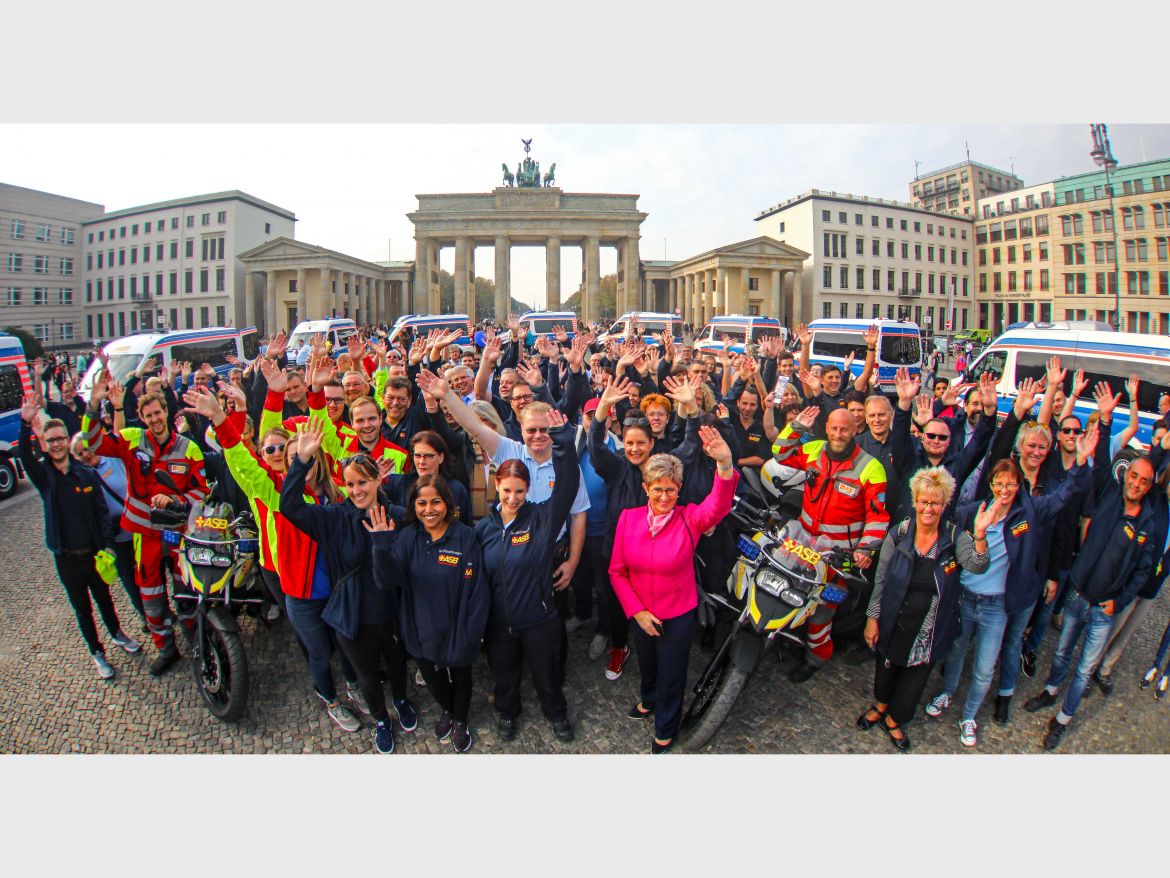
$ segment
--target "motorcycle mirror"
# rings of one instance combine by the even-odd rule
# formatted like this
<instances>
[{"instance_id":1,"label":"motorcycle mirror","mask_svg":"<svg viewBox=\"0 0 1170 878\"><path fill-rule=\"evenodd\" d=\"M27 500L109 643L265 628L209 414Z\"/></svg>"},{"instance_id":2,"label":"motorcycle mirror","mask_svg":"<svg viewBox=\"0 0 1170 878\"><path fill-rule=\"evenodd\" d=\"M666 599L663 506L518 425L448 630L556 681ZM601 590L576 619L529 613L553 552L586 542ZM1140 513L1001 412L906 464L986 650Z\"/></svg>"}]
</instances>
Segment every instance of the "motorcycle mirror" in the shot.
<instances>
[{"instance_id":1,"label":"motorcycle mirror","mask_svg":"<svg viewBox=\"0 0 1170 878\"><path fill-rule=\"evenodd\" d=\"M163 486L177 493L182 493L173 479L167 471L163 468L159 468L154 471L155 479Z\"/></svg>"}]
</instances>

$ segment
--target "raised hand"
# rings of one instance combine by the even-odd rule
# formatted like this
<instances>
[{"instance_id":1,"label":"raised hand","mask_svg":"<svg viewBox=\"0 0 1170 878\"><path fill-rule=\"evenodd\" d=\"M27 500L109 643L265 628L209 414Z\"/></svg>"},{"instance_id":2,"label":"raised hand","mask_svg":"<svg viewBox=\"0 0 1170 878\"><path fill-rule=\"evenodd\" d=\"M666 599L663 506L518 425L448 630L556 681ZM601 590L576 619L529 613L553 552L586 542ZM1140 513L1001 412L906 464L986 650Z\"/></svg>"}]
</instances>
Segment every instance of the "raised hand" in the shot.
<instances>
[{"instance_id":1,"label":"raised hand","mask_svg":"<svg viewBox=\"0 0 1170 878\"><path fill-rule=\"evenodd\" d=\"M247 408L247 400L246 396L242 390L229 382L221 381L217 382L220 390L233 405L233 410L237 411L246 412Z\"/></svg>"},{"instance_id":2,"label":"raised hand","mask_svg":"<svg viewBox=\"0 0 1170 878\"><path fill-rule=\"evenodd\" d=\"M337 363L326 353L311 359L310 364L310 383L318 389L322 389L325 384L334 377L338 370Z\"/></svg>"},{"instance_id":3,"label":"raised hand","mask_svg":"<svg viewBox=\"0 0 1170 878\"><path fill-rule=\"evenodd\" d=\"M183 394L183 400L187 407L184 412L197 414L214 421L218 418L222 420L223 412L216 398L207 387L195 386Z\"/></svg>"},{"instance_id":4,"label":"raised hand","mask_svg":"<svg viewBox=\"0 0 1170 878\"><path fill-rule=\"evenodd\" d=\"M802 323L797 326L796 333L797 337L801 343L802 347L811 345L812 337L812 332L806 324Z\"/></svg>"},{"instance_id":5,"label":"raised hand","mask_svg":"<svg viewBox=\"0 0 1170 878\"><path fill-rule=\"evenodd\" d=\"M352 360L355 364L360 360L364 350L364 346L359 336L356 333L349 336L346 342L346 348Z\"/></svg>"},{"instance_id":6,"label":"raised hand","mask_svg":"<svg viewBox=\"0 0 1170 878\"><path fill-rule=\"evenodd\" d=\"M1012 499L1004 498L997 494L992 503L984 501L980 506L973 523L974 536L978 538L986 538L986 530L1006 514Z\"/></svg>"},{"instance_id":7,"label":"raised hand","mask_svg":"<svg viewBox=\"0 0 1170 878\"><path fill-rule=\"evenodd\" d=\"M380 505L376 504L367 511L368 521L363 520L362 523L366 530L370 532L386 532L395 530L395 526L393 520L388 517L385 509Z\"/></svg>"},{"instance_id":8,"label":"raised hand","mask_svg":"<svg viewBox=\"0 0 1170 878\"><path fill-rule=\"evenodd\" d=\"M676 378L672 376L666 376L663 380L663 386L666 396L683 407L688 407L694 405L696 400L694 388L687 377Z\"/></svg>"},{"instance_id":9,"label":"raised hand","mask_svg":"<svg viewBox=\"0 0 1170 878\"><path fill-rule=\"evenodd\" d=\"M794 419L794 422L799 424L806 429L811 429L814 425L822 410L817 406L809 406L800 411Z\"/></svg>"},{"instance_id":10,"label":"raised hand","mask_svg":"<svg viewBox=\"0 0 1170 878\"><path fill-rule=\"evenodd\" d=\"M717 417L726 421L729 417L729 412L725 404L721 402L718 402L715 407L714 412Z\"/></svg>"},{"instance_id":11,"label":"raised hand","mask_svg":"<svg viewBox=\"0 0 1170 878\"><path fill-rule=\"evenodd\" d=\"M135 373L140 377L150 374L156 371L158 367L158 362L156 357L149 357L139 365Z\"/></svg>"},{"instance_id":12,"label":"raised hand","mask_svg":"<svg viewBox=\"0 0 1170 878\"><path fill-rule=\"evenodd\" d=\"M311 418L300 431L297 446L297 458L304 464L310 464L316 452L321 446L325 432L320 422Z\"/></svg>"},{"instance_id":13,"label":"raised hand","mask_svg":"<svg viewBox=\"0 0 1170 878\"><path fill-rule=\"evenodd\" d=\"M33 421L38 415L40 407L37 394L26 394L23 398L20 414L22 421L31 425Z\"/></svg>"},{"instance_id":14,"label":"raised hand","mask_svg":"<svg viewBox=\"0 0 1170 878\"><path fill-rule=\"evenodd\" d=\"M990 371L986 371L981 374L979 381L980 396L985 412L993 412L996 408L998 399L996 388L997 383L994 375Z\"/></svg>"},{"instance_id":15,"label":"raised hand","mask_svg":"<svg viewBox=\"0 0 1170 878\"><path fill-rule=\"evenodd\" d=\"M551 408L547 414L550 428L554 429L566 425L568 421L567 417L556 408Z\"/></svg>"},{"instance_id":16,"label":"raised hand","mask_svg":"<svg viewBox=\"0 0 1170 878\"><path fill-rule=\"evenodd\" d=\"M563 325L557 324L552 327L552 331L557 341L563 344L569 342L567 331Z\"/></svg>"},{"instance_id":17,"label":"raised hand","mask_svg":"<svg viewBox=\"0 0 1170 878\"><path fill-rule=\"evenodd\" d=\"M628 396L632 383L628 378L621 377L614 380L611 379L606 385L600 398L599 408L603 407L607 410Z\"/></svg>"},{"instance_id":18,"label":"raised hand","mask_svg":"<svg viewBox=\"0 0 1170 878\"><path fill-rule=\"evenodd\" d=\"M1048 386L1058 386L1062 384L1067 374L1067 369L1062 369L1059 356L1053 356L1048 361L1046 368L1046 382Z\"/></svg>"},{"instance_id":19,"label":"raised hand","mask_svg":"<svg viewBox=\"0 0 1170 878\"><path fill-rule=\"evenodd\" d=\"M587 345L585 338L578 333L574 338L565 354L565 359L570 368L574 371L579 371L583 366Z\"/></svg>"},{"instance_id":20,"label":"raised hand","mask_svg":"<svg viewBox=\"0 0 1170 878\"><path fill-rule=\"evenodd\" d=\"M407 358L409 365L416 365L421 362L427 351L427 340L421 336L414 339L409 350Z\"/></svg>"},{"instance_id":21,"label":"raised hand","mask_svg":"<svg viewBox=\"0 0 1170 878\"><path fill-rule=\"evenodd\" d=\"M808 396L815 396L821 392L822 386L820 379L811 372L811 370L801 369L797 375Z\"/></svg>"},{"instance_id":22,"label":"raised hand","mask_svg":"<svg viewBox=\"0 0 1170 878\"><path fill-rule=\"evenodd\" d=\"M183 362L178 360L172 359L168 366L168 375L169 383L173 383L175 378L181 374L183 370Z\"/></svg>"},{"instance_id":23,"label":"raised hand","mask_svg":"<svg viewBox=\"0 0 1170 878\"><path fill-rule=\"evenodd\" d=\"M1099 421L1094 421L1077 439L1077 453L1076 458L1078 466L1085 464L1095 451L1099 436Z\"/></svg>"},{"instance_id":24,"label":"raised hand","mask_svg":"<svg viewBox=\"0 0 1170 878\"><path fill-rule=\"evenodd\" d=\"M732 467L732 456L728 445L717 429L709 426L701 426L699 430L699 438L702 443L704 453L715 461L722 470Z\"/></svg>"},{"instance_id":25,"label":"raised hand","mask_svg":"<svg viewBox=\"0 0 1170 878\"><path fill-rule=\"evenodd\" d=\"M921 427L925 426L933 417L933 396L928 393L921 393L914 399L914 421Z\"/></svg>"},{"instance_id":26,"label":"raised hand","mask_svg":"<svg viewBox=\"0 0 1170 878\"><path fill-rule=\"evenodd\" d=\"M393 459L384 457L377 461L380 481L385 481L386 478L393 473L395 465Z\"/></svg>"},{"instance_id":27,"label":"raised hand","mask_svg":"<svg viewBox=\"0 0 1170 878\"><path fill-rule=\"evenodd\" d=\"M450 386L447 381L429 370L424 368L420 370L416 379L416 383L420 390L436 399L445 398L450 391Z\"/></svg>"},{"instance_id":28,"label":"raised hand","mask_svg":"<svg viewBox=\"0 0 1170 878\"><path fill-rule=\"evenodd\" d=\"M1102 418L1110 418L1113 411L1120 399L1121 393L1114 395L1108 382L1104 381L1097 384L1094 390L1094 398L1097 404L1098 409Z\"/></svg>"},{"instance_id":29,"label":"raised hand","mask_svg":"<svg viewBox=\"0 0 1170 878\"><path fill-rule=\"evenodd\" d=\"M43 374L46 368L46 365L41 357L37 357L31 363L33 370L34 380L39 380Z\"/></svg>"},{"instance_id":30,"label":"raised hand","mask_svg":"<svg viewBox=\"0 0 1170 878\"><path fill-rule=\"evenodd\" d=\"M279 366L276 361L263 358L260 363L259 367L261 372L267 383L269 390L279 393L283 393L287 385L287 375Z\"/></svg>"},{"instance_id":31,"label":"raised hand","mask_svg":"<svg viewBox=\"0 0 1170 878\"><path fill-rule=\"evenodd\" d=\"M288 344L288 338L285 332L281 330L273 339L269 344L266 351L265 356L274 360L278 359L286 353Z\"/></svg>"},{"instance_id":32,"label":"raised hand","mask_svg":"<svg viewBox=\"0 0 1170 878\"><path fill-rule=\"evenodd\" d=\"M895 387L899 402L912 403L918 394L921 384L921 379L919 375L911 376L907 367L899 367L895 374Z\"/></svg>"},{"instance_id":33,"label":"raised hand","mask_svg":"<svg viewBox=\"0 0 1170 878\"><path fill-rule=\"evenodd\" d=\"M1138 374L1132 374L1126 382L1126 390L1130 407L1133 409L1137 407L1139 395L1140 381Z\"/></svg>"},{"instance_id":34,"label":"raised hand","mask_svg":"<svg viewBox=\"0 0 1170 878\"><path fill-rule=\"evenodd\" d=\"M844 359L842 370L843 375L846 376L846 380L852 376L851 367L855 359L856 353L854 350L850 350Z\"/></svg>"},{"instance_id":35,"label":"raised hand","mask_svg":"<svg viewBox=\"0 0 1170 878\"><path fill-rule=\"evenodd\" d=\"M115 381L111 380L109 385L107 397L112 405L116 408L122 407L124 399L125 390L124 386Z\"/></svg>"},{"instance_id":36,"label":"raised hand","mask_svg":"<svg viewBox=\"0 0 1170 878\"><path fill-rule=\"evenodd\" d=\"M1030 411L1042 390L1042 384L1035 379L1027 378L1017 384L1017 396L1015 404L1016 417L1022 420Z\"/></svg>"},{"instance_id":37,"label":"raised hand","mask_svg":"<svg viewBox=\"0 0 1170 878\"><path fill-rule=\"evenodd\" d=\"M91 388L90 406L96 409L100 403L108 397L109 383L110 378L108 370L102 369L96 375Z\"/></svg>"},{"instance_id":38,"label":"raised hand","mask_svg":"<svg viewBox=\"0 0 1170 878\"><path fill-rule=\"evenodd\" d=\"M1080 397L1088 387L1089 381L1085 376L1084 369L1077 369L1074 375L1071 397Z\"/></svg>"},{"instance_id":39,"label":"raised hand","mask_svg":"<svg viewBox=\"0 0 1170 878\"><path fill-rule=\"evenodd\" d=\"M864 332L863 337L867 348L876 348L879 335L879 324L875 322L870 324L869 328Z\"/></svg>"},{"instance_id":40,"label":"raised hand","mask_svg":"<svg viewBox=\"0 0 1170 878\"><path fill-rule=\"evenodd\" d=\"M539 387L544 384L544 380L543 375L538 367L526 360L522 360L517 363L516 369L521 378L533 388Z\"/></svg>"}]
</instances>

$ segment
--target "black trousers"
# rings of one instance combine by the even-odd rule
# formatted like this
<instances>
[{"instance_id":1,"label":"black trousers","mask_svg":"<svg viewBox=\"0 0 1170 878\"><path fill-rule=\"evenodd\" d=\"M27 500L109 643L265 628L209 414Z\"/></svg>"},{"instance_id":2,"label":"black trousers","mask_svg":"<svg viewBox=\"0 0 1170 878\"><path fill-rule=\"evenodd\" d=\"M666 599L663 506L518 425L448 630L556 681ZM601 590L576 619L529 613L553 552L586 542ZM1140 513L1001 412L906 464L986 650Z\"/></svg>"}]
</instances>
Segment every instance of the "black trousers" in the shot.
<instances>
[{"instance_id":1,"label":"black trousers","mask_svg":"<svg viewBox=\"0 0 1170 878\"><path fill-rule=\"evenodd\" d=\"M145 621L145 614L140 591L135 576L136 566L134 556L133 539L128 539L114 543L115 566L127 596L140 617Z\"/></svg>"},{"instance_id":2,"label":"black trousers","mask_svg":"<svg viewBox=\"0 0 1170 878\"><path fill-rule=\"evenodd\" d=\"M395 700L405 699L407 691L406 653L395 632L395 625L393 620L373 625L360 625L355 639L351 640L338 633L337 641L343 653L349 660L356 672L359 686L375 720L385 720L389 717L384 696L381 671L381 660L385 661L390 680L392 694Z\"/></svg>"},{"instance_id":3,"label":"black trousers","mask_svg":"<svg viewBox=\"0 0 1170 878\"><path fill-rule=\"evenodd\" d=\"M641 701L644 708L655 710L655 736L662 741L673 739L678 730L686 686L687 668L697 613L692 610L680 616L662 620L663 631L660 636L650 637L635 622L632 626L633 636L641 677Z\"/></svg>"},{"instance_id":4,"label":"black trousers","mask_svg":"<svg viewBox=\"0 0 1170 878\"><path fill-rule=\"evenodd\" d=\"M415 659L430 692L434 697L440 708L451 715L456 722L467 723L473 688L471 667L442 667L421 659Z\"/></svg>"},{"instance_id":5,"label":"black trousers","mask_svg":"<svg viewBox=\"0 0 1170 878\"><path fill-rule=\"evenodd\" d=\"M528 665L535 685L543 714L552 722L567 717L567 705L559 675L559 657L564 629L563 623L558 616L544 623L524 629L511 629L489 624L485 640L485 648L494 680L494 703L496 711L504 718L515 719L521 712L520 681L522 661Z\"/></svg>"},{"instance_id":6,"label":"black trousers","mask_svg":"<svg viewBox=\"0 0 1170 878\"><path fill-rule=\"evenodd\" d=\"M580 560L569 587L555 594L558 611L563 619L567 620L572 616L585 621L590 620L592 613L593 567L600 562L601 537L586 537Z\"/></svg>"},{"instance_id":7,"label":"black trousers","mask_svg":"<svg viewBox=\"0 0 1170 878\"><path fill-rule=\"evenodd\" d=\"M284 597L278 574L261 566L259 570L260 577L273 603L280 607L284 607Z\"/></svg>"},{"instance_id":8,"label":"black trousers","mask_svg":"<svg viewBox=\"0 0 1170 878\"><path fill-rule=\"evenodd\" d=\"M611 554L603 551L605 537L586 537L581 560L575 575L574 588L579 578L597 595L598 612L597 633L608 635L614 648L621 648L628 645L629 622L613 589L608 572ZM579 618L588 618L579 613Z\"/></svg>"},{"instance_id":9,"label":"black trousers","mask_svg":"<svg viewBox=\"0 0 1170 878\"><path fill-rule=\"evenodd\" d=\"M93 613L93 603L97 604L105 627L111 636L116 635L120 629L120 623L107 585L95 568L95 553L88 553L83 555L55 554L54 558L58 574L75 614L80 629L90 652L105 652L98 636Z\"/></svg>"},{"instance_id":10,"label":"black trousers","mask_svg":"<svg viewBox=\"0 0 1170 878\"><path fill-rule=\"evenodd\" d=\"M888 662L882 655L877 654L875 663L874 696L876 702L888 704L887 713L894 722L900 725L913 719L933 667L933 663L927 663L908 668L901 667Z\"/></svg>"}]
</instances>

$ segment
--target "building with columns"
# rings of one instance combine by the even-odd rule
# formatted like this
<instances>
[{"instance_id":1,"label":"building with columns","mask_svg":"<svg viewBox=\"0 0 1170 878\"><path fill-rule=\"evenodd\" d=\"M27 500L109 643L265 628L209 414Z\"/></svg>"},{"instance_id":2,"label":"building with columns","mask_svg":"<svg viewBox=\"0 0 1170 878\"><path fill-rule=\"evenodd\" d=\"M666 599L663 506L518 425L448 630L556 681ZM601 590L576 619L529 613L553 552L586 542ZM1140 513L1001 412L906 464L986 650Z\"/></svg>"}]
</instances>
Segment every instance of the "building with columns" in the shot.
<instances>
[{"instance_id":1,"label":"building with columns","mask_svg":"<svg viewBox=\"0 0 1170 878\"><path fill-rule=\"evenodd\" d=\"M975 326L971 248L972 220L963 216L953 217L894 201L813 189L761 212L756 218L762 234L808 253L801 273L799 294L794 299L792 323L821 318L909 318L925 328L945 327L949 319L955 331Z\"/></svg>"},{"instance_id":2,"label":"building with columns","mask_svg":"<svg viewBox=\"0 0 1170 878\"><path fill-rule=\"evenodd\" d=\"M281 236L238 255L244 274L243 301L246 325L256 325L264 336L283 329L290 331L302 320L348 316L359 323L390 323L403 313L411 313L413 262L371 262L308 243Z\"/></svg>"}]
</instances>

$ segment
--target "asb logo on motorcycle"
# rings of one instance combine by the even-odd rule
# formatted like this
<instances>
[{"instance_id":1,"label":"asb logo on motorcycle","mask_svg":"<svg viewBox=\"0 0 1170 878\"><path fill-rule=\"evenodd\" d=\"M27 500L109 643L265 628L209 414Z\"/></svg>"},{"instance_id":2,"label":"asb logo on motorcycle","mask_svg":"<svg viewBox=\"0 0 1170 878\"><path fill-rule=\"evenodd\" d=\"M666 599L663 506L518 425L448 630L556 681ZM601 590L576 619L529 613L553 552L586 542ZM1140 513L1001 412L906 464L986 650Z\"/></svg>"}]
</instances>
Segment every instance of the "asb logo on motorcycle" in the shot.
<instances>
[{"instance_id":1,"label":"asb logo on motorcycle","mask_svg":"<svg viewBox=\"0 0 1170 878\"><path fill-rule=\"evenodd\" d=\"M226 531L229 527L229 523L226 519L197 516L195 520L195 527L216 530Z\"/></svg>"}]
</instances>

